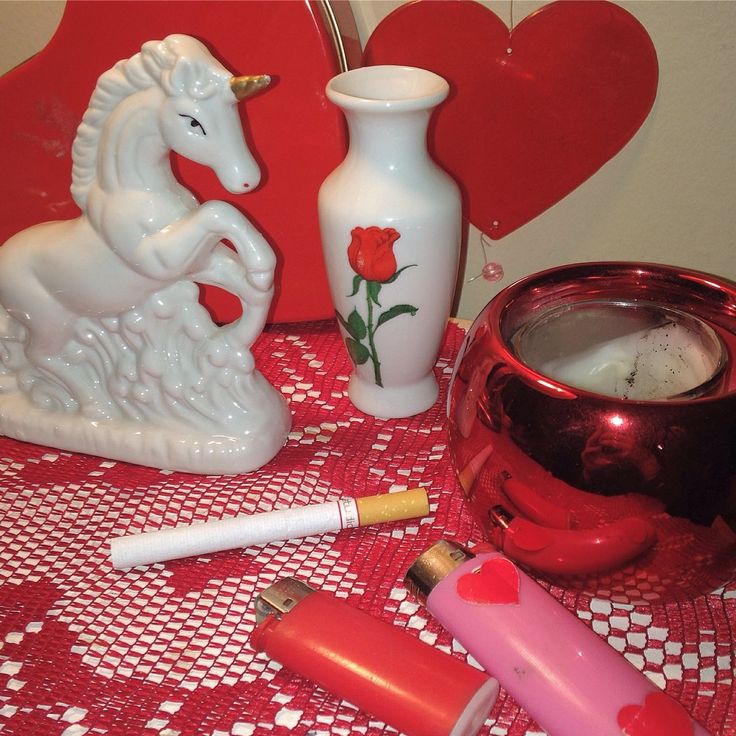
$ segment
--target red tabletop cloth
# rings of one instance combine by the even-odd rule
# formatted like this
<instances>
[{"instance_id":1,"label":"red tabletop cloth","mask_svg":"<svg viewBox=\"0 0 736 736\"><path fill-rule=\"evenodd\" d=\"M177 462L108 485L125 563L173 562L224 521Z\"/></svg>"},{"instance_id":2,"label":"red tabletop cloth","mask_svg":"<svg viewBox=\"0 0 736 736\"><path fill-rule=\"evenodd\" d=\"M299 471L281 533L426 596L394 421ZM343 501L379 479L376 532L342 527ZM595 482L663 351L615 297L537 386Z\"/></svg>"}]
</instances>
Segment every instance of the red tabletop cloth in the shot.
<instances>
[{"instance_id":1,"label":"red tabletop cloth","mask_svg":"<svg viewBox=\"0 0 736 736\"><path fill-rule=\"evenodd\" d=\"M347 401L346 388L350 366L333 322L269 327L254 350L259 368L289 399L294 421L287 444L271 463L250 475L230 477L199 476L166 472L0 439L0 732L16 736L79 736L83 734L185 736L193 735L378 734L392 730L251 649L247 640L254 625L253 596L282 576L297 576L461 659L467 655L408 594L402 582L406 569L419 554L441 537L480 542L483 535L466 510L448 458L444 405L453 362L463 338L462 330L450 325L437 368L442 396L429 412L404 420L381 420L362 415ZM636 606L614 603L553 587L551 593L691 712L713 735L736 735L734 687L736 584L690 601ZM120 572L111 567L107 547L112 536L203 520L329 500L345 495L369 495L424 485L430 493L431 515L425 519L364 528ZM518 736L541 732L503 691L481 734Z\"/></svg>"}]
</instances>

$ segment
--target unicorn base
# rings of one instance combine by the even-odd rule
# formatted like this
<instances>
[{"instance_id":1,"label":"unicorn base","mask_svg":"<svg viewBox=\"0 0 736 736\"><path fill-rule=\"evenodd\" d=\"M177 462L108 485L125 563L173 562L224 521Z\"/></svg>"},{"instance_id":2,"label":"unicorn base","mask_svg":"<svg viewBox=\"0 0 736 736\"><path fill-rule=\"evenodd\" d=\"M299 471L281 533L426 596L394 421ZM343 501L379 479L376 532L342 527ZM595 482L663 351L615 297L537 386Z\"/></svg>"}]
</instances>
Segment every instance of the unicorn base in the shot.
<instances>
[{"instance_id":1,"label":"unicorn base","mask_svg":"<svg viewBox=\"0 0 736 736\"><path fill-rule=\"evenodd\" d=\"M197 286L181 281L156 294L144 304L117 317L79 319L74 326L73 337L59 354L37 366L28 361L24 351L25 331L7 319L0 351L0 434L42 445L170 470L211 474L237 474L253 471L272 459L285 442L292 423L286 400L256 368L251 351L237 343L239 324L217 327L197 300Z\"/></svg>"},{"instance_id":2,"label":"unicorn base","mask_svg":"<svg viewBox=\"0 0 736 736\"><path fill-rule=\"evenodd\" d=\"M22 441L168 470L196 473L224 475L245 473L255 470L271 460L284 444L291 426L291 417L286 401L258 372L253 375L260 385L260 412L251 418L251 426L239 426L237 432L229 433L226 426L216 433L185 426L180 427L145 424L121 418L104 421L89 419L77 413L50 412L40 408L19 392L0 394L0 434Z\"/></svg>"}]
</instances>

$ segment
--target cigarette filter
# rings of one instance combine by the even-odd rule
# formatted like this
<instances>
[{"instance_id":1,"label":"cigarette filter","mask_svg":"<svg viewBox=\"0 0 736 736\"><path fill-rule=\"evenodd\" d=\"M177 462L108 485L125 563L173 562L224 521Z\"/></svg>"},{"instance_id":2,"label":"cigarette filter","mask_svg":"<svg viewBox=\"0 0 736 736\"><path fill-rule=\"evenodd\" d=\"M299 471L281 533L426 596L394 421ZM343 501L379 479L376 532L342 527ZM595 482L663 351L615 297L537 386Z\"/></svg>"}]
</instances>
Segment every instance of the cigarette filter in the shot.
<instances>
[{"instance_id":1,"label":"cigarette filter","mask_svg":"<svg viewBox=\"0 0 736 736\"><path fill-rule=\"evenodd\" d=\"M471 736L477 732L486 719L499 693L497 681L469 665L422 642L403 630L371 616L321 591L316 591L295 578L284 578L263 591L256 600L257 626L250 639L255 650L264 652L295 672L312 680L328 691L347 701L409 736Z\"/></svg>"},{"instance_id":2,"label":"cigarette filter","mask_svg":"<svg viewBox=\"0 0 736 736\"><path fill-rule=\"evenodd\" d=\"M662 692L631 664L506 557L496 552L474 555L453 543L441 540L418 558L407 573L407 584L437 619L538 723L551 736L617 736L639 734L689 734L693 736L707 736L707 732L675 701Z\"/></svg>"},{"instance_id":3,"label":"cigarette filter","mask_svg":"<svg viewBox=\"0 0 736 736\"><path fill-rule=\"evenodd\" d=\"M229 518L115 538L111 542L111 555L113 568L122 569L185 557L309 536L348 528L425 516L429 513L427 491L421 488L362 498L343 498L334 501Z\"/></svg>"}]
</instances>

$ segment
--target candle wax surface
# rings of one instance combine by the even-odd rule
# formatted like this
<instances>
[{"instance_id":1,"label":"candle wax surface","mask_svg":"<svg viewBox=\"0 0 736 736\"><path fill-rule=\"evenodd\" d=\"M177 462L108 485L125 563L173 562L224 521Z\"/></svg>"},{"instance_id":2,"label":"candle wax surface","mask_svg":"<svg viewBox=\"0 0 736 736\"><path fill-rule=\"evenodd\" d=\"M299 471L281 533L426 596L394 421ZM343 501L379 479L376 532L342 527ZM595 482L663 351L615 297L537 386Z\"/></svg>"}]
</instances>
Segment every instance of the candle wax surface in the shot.
<instances>
[{"instance_id":1,"label":"candle wax surface","mask_svg":"<svg viewBox=\"0 0 736 736\"><path fill-rule=\"evenodd\" d=\"M723 349L717 336L707 325L688 315L668 309L624 303L584 303L549 313L521 328L512 341L519 356L533 369L559 382L600 394L634 400L658 400L679 397L707 383L719 370L722 364Z\"/></svg>"}]
</instances>

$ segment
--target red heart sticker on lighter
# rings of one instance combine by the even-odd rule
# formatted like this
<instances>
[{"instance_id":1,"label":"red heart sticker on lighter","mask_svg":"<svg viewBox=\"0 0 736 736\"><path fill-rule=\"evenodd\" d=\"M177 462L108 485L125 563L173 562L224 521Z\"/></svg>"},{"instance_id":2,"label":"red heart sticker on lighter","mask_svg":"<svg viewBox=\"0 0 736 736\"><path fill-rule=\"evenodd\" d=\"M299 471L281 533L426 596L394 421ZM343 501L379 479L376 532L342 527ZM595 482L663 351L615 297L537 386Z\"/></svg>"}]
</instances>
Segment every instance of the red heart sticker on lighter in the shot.
<instances>
[{"instance_id":1,"label":"red heart sticker on lighter","mask_svg":"<svg viewBox=\"0 0 736 736\"><path fill-rule=\"evenodd\" d=\"M519 574L515 565L506 558L498 557L486 561L477 569L470 573L466 573L459 578L456 585L458 595L467 602L477 604L497 604L514 605L519 603Z\"/></svg>"},{"instance_id":2,"label":"red heart sticker on lighter","mask_svg":"<svg viewBox=\"0 0 736 736\"><path fill-rule=\"evenodd\" d=\"M691 736L694 732L692 720L689 715L681 705L662 692L655 692L647 695L643 705L628 705L620 709L617 720L624 736Z\"/></svg>"}]
</instances>

